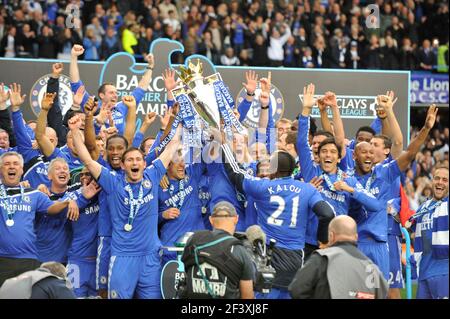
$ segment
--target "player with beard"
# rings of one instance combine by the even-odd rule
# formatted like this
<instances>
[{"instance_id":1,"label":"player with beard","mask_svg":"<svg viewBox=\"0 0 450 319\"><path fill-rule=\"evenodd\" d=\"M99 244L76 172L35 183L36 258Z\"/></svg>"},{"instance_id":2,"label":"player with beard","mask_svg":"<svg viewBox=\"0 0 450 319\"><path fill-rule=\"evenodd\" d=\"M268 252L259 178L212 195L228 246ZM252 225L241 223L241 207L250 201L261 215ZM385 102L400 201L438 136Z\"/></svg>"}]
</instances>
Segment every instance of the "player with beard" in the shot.
<instances>
[{"instance_id":1,"label":"player with beard","mask_svg":"<svg viewBox=\"0 0 450 319\"><path fill-rule=\"evenodd\" d=\"M389 256L387 242L387 209L388 201L392 199L391 186L401 175L401 173L407 169L428 136L436 120L436 115L438 110L435 105L431 105L427 112L427 116L424 127L420 130L418 135L411 141L406 150L397 159L387 163L378 165L374 165L374 150L372 145L366 142L361 142L356 145L354 154L355 166L355 177L364 187L366 191L372 193L382 204L382 209L378 210L373 210L367 207L353 210L352 215L358 223L358 247L367 256L379 267L388 281L389 277Z\"/></svg>"},{"instance_id":2,"label":"player with beard","mask_svg":"<svg viewBox=\"0 0 450 319\"><path fill-rule=\"evenodd\" d=\"M448 278L449 270L449 239L448 235L449 229L448 204L449 170L447 166L437 166L434 171L432 184L433 192L433 198L423 203L410 220L414 223L412 228L415 233L414 244L414 257L417 264L418 274L418 280L417 299L449 299L449 282Z\"/></svg>"}]
</instances>

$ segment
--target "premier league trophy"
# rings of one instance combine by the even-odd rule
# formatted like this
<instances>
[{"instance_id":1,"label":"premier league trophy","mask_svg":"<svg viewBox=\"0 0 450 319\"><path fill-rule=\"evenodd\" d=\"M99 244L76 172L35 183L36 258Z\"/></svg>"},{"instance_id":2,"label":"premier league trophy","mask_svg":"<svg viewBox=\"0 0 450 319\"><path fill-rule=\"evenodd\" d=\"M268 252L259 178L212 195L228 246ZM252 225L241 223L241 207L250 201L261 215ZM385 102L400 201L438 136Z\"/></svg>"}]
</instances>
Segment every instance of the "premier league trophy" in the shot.
<instances>
[{"instance_id":1,"label":"premier league trophy","mask_svg":"<svg viewBox=\"0 0 450 319\"><path fill-rule=\"evenodd\" d=\"M223 120L223 128L229 139L232 139L232 126L241 134L246 134L245 129L236 118L233 113L234 101L228 89L223 82L219 72L203 78L203 66L198 58L196 64L189 62L188 67L180 67L181 72L179 74L182 83L176 88L171 91L180 106L179 116L184 128L184 133L187 138L189 146L201 147L202 137L208 138L210 135L209 128L221 129L221 120Z\"/></svg>"}]
</instances>

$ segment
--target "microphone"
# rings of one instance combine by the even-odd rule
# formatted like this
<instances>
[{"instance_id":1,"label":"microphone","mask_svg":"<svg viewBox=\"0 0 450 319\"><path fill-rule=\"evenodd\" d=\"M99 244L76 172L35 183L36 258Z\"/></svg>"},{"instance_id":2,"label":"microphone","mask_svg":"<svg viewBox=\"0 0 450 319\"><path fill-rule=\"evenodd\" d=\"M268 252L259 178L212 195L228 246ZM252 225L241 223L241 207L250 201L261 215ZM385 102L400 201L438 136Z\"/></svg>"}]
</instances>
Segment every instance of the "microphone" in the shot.
<instances>
[{"instance_id":1,"label":"microphone","mask_svg":"<svg viewBox=\"0 0 450 319\"><path fill-rule=\"evenodd\" d=\"M266 240L266 235L259 225L253 225L249 227L248 227L246 231L246 234L247 238L252 245L256 250L260 256L265 257L266 255L266 248L265 244Z\"/></svg>"},{"instance_id":2,"label":"microphone","mask_svg":"<svg viewBox=\"0 0 450 319\"><path fill-rule=\"evenodd\" d=\"M270 266L271 264L271 260L273 252L273 250L276 244L276 240L274 239L270 239L269 246L267 252L267 265Z\"/></svg>"}]
</instances>

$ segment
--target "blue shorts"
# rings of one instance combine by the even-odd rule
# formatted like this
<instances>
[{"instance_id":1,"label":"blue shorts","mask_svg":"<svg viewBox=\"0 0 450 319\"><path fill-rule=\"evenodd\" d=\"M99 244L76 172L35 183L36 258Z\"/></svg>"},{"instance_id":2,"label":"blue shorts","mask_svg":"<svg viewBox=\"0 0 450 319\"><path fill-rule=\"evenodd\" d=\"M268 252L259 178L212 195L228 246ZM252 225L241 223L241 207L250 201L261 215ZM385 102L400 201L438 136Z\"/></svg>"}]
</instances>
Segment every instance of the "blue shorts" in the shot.
<instances>
[{"instance_id":1,"label":"blue shorts","mask_svg":"<svg viewBox=\"0 0 450 319\"><path fill-rule=\"evenodd\" d=\"M84 298L92 296L97 296L97 292L95 280L96 278L95 272L95 268L96 264L95 259L89 260L77 260L69 258L67 266L68 273L68 277L72 284L74 293L77 298Z\"/></svg>"},{"instance_id":2,"label":"blue shorts","mask_svg":"<svg viewBox=\"0 0 450 319\"><path fill-rule=\"evenodd\" d=\"M273 288L272 288L270 292L266 294L259 292L255 292L255 299L292 299L288 290L287 289Z\"/></svg>"},{"instance_id":3,"label":"blue shorts","mask_svg":"<svg viewBox=\"0 0 450 319\"><path fill-rule=\"evenodd\" d=\"M108 296L109 299L130 299L134 298L143 299L162 299L160 284L161 268L159 253L155 253L151 255L131 257L132 256L111 256L111 260L109 269Z\"/></svg>"},{"instance_id":4,"label":"blue shorts","mask_svg":"<svg viewBox=\"0 0 450 319\"><path fill-rule=\"evenodd\" d=\"M177 254L176 252L168 251L164 250L162 255L161 258L161 262L162 268L168 262L173 260L177 260Z\"/></svg>"},{"instance_id":5,"label":"blue shorts","mask_svg":"<svg viewBox=\"0 0 450 319\"><path fill-rule=\"evenodd\" d=\"M401 256L402 252L402 248L399 236L395 235L388 234L389 261L389 279L388 283L390 288L404 288L404 282L402 270Z\"/></svg>"},{"instance_id":6,"label":"blue shorts","mask_svg":"<svg viewBox=\"0 0 450 319\"><path fill-rule=\"evenodd\" d=\"M434 276L430 278L418 281L418 285L416 299L449 299L449 278L448 274L446 275Z\"/></svg>"},{"instance_id":7,"label":"blue shorts","mask_svg":"<svg viewBox=\"0 0 450 319\"><path fill-rule=\"evenodd\" d=\"M368 241L358 242L358 249L365 255L370 259L371 259L374 264L376 264L386 280L389 280L389 256L388 245L386 242Z\"/></svg>"},{"instance_id":8,"label":"blue shorts","mask_svg":"<svg viewBox=\"0 0 450 319\"><path fill-rule=\"evenodd\" d=\"M96 276L96 290L108 290L107 282L108 284L108 270L110 261L111 253L111 237L99 237L98 240L96 266L95 270Z\"/></svg>"}]
</instances>

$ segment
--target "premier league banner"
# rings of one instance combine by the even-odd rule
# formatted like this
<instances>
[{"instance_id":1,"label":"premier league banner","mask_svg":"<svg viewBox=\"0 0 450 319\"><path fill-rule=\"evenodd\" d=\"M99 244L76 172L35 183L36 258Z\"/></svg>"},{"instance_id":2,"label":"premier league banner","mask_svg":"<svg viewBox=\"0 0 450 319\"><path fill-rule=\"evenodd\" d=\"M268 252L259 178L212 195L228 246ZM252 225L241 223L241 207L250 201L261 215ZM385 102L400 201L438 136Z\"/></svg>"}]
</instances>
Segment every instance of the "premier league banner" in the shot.
<instances>
[{"instance_id":1,"label":"premier league banner","mask_svg":"<svg viewBox=\"0 0 450 319\"><path fill-rule=\"evenodd\" d=\"M252 67L227 67L215 66L203 56L196 55L188 58L185 64L186 68L190 61L202 61L204 77L219 73L223 82L237 105L246 97L242 84L245 80L245 72L252 68L260 77L267 77L268 71L272 72L271 102L274 121L284 117L294 120L301 111L303 87L310 83L315 83L317 96L321 96L327 91L335 92L346 132L346 136L352 137L360 126L369 125L376 118L375 103L377 94L384 94L389 90L393 90L398 100L394 108L401 129L406 133L409 129L409 111L410 105L408 87L410 76L410 71L334 70ZM0 81L7 85L15 82L20 83L29 100L29 107L23 107L25 120L35 119L40 110L40 101L46 89L46 83L51 71L51 63L64 62L64 75L60 77L59 104L64 114L72 105L72 95L70 90L69 61L22 59L8 59L0 58ZM95 95L101 83L110 82L116 86L119 96L128 95L136 88L141 77L146 71L144 64L137 64L133 56L124 52L113 54L106 62L89 62L79 61L80 76L90 94ZM181 43L166 39L158 39L153 42L151 51L154 55L155 61L152 80L144 97L137 107L137 127L139 128L144 115L152 111L162 115L166 109L167 94L162 76L163 71L168 68L173 68L180 72L180 66L171 64L171 55L175 52L183 52L184 48ZM258 89L252 106L243 124L248 127L257 127L259 114L258 98L260 90ZM316 106L311 115L319 120L319 111ZM150 133L155 134L158 128L154 125ZM404 134L406 145L409 134Z\"/></svg>"}]
</instances>

